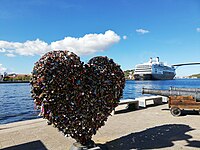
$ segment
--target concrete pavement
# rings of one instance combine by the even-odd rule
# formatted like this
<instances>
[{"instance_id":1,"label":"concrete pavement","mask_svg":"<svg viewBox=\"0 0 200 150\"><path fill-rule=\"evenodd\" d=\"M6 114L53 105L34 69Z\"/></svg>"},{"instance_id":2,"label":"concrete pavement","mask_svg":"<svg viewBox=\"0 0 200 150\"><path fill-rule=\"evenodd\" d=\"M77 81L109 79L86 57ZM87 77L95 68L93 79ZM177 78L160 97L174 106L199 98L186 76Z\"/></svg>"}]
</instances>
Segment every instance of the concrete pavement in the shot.
<instances>
[{"instance_id":1,"label":"concrete pavement","mask_svg":"<svg viewBox=\"0 0 200 150\"><path fill-rule=\"evenodd\" d=\"M159 106L149 107L145 109L138 110L129 112L119 109L114 116L110 116L105 126L100 129L93 137L94 142L103 149L116 150L143 149L200 149L200 116L196 113L190 111L185 113L185 115L178 117L173 117L170 113L168 109L168 104L160 105ZM58 130L52 126L48 126L45 120L41 119L31 120L18 122L2 125L0 125L0 149L7 150L68 150L75 141L69 137L64 137L62 133L58 132ZM120 106L121 108L124 106Z\"/></svg>"}]
</instances>

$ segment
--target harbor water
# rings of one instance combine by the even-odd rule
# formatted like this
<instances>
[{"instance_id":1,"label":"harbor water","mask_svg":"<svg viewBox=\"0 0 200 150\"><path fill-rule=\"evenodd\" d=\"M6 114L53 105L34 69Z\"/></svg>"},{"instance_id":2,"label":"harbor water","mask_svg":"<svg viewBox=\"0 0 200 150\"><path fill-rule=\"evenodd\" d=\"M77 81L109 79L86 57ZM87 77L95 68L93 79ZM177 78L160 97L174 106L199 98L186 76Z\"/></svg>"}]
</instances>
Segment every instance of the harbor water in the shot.
<instances>
[{"instance_id":1,"label":"harbor water","mask_svg":"<svg viewBox=\"0 0 200 150\"><path fill-rule=\"evenodd\" d=\"M30 89L31 87L29 83L7 83L5 84L0 84L0 124L4 124L12 122L38 118L38 115L39 111L34 108L34 103L32 97L31 99ZM126 82L125 88L123 94L123 99L132 98L136 98L142 96L141 92L143 87L147 88L160 89L169 89L170 86L177 87L198 88L200 88L200 79L178 79L174 80L169 80L147 81L133 81L131 80Z\"/></svg>"}]
</instances>

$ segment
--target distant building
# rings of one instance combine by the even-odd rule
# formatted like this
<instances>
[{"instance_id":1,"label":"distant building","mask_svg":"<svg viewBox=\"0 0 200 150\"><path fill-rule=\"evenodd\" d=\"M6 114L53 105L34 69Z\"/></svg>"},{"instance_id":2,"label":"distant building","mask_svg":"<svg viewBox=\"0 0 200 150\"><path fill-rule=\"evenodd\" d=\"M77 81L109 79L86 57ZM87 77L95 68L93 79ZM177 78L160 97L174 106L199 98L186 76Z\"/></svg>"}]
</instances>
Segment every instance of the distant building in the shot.
<instances>
[{"instance_id":1,"label":"distant building","mask_svg":"<svg viewBox=\"0 0 200 150\"><path fill-rule=\"evenodd\" d=\"M15 73L10 73L5 76L13 77L16 77L18 75Z\"/></svg>"},{"instance_id":2,"label":"distant building","mask_svg":"<svg viewBox=\"0 0 200 150\"><path fill-rule=\"evenodd\" d=\"M0 72L0 81L3 81L3 76Z\"/></svg>"},{"instance_id":3,"label":"distant building","mask_svg":"<svg viewBox=\"0 0 200 150\"><path fill-rule=\"evenodd\" d=\"M4 77L7 76L7 72L4 72Z\"/></svg>"},{"instance_id":4,"label":"distant building","mask_svg":"<svg viewBox=\"0 0 200 150\"><path fill-rule=\"evenodd\" d=\"M129 72L129 75L128 77L131 81L133 78L133 73L131 72Z\"/></svg>"}]
</instances>

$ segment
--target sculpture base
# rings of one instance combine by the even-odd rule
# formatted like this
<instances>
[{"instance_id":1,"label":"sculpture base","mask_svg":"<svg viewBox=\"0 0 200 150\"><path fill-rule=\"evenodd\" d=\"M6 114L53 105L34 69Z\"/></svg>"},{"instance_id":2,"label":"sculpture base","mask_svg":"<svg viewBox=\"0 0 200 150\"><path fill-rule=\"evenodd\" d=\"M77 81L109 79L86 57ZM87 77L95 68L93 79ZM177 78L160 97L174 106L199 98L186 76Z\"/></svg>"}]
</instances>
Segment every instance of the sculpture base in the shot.
<instances>
[{"instance_id":1,"label":"sculpture base","mask_svg":"<svg viewBox=\"0 0 200 150\"><path fill-rule=\"evenodd\" d=\"M91 147L86 146L88 145L85 146L81 144L78 142L75 143L74 142L70 149L71 150L101 150L101 148L97 146Z\"/></svg>"}]
</instances>

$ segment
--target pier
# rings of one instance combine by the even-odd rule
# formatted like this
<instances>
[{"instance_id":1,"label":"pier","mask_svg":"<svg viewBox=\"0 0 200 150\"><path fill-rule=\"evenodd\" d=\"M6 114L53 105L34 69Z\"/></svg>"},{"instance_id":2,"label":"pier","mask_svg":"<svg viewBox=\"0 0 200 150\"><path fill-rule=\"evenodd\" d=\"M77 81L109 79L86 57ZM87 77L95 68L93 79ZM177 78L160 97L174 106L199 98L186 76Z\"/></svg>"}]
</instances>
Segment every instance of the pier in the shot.
<instances>
[{"instance_id":1,"label":"pier","mask_svg":"<svg viewBox=\"0 0 200 150\"><path fill-rule=\"evenodd\" d=\"M196 149L200 148L200 133L199 135L200 128L199 115L193 113L180 117L174 117L170 114L167 103L163 105L153 107L147 107L147 109L143 109L126 113L120 113L110 117L108 119L105 126L102 127L93 138L96 144L104 150L117 150L122 149L126 150L133 149L178 149ZM53 127L47 125L45 120L41 119L32 120L24 121L2 125L0 125L0 149L7 150L13 150L11 149L20 150L33 150L37 149L46 150L66 150L70 148L72 144L76 141L69 137L65 137Z\"/></svg>"},{"instance_id":2,"label":"pier","mask_svg":"<svg viewBox=\"0 0 200 150\"><path fill-rule=\"evenodd\" d=\"M116 110L123 109L136 110L140 108L145 108L151 105L158 105L168 102L168 98L164 96L143 96L145 97L141 97L133 99L121 99L119 103L119 106L115 108L112 114L114 115L116 111ZM122 105L125 105L125 107L120 106Z\"/></svg>"}]
</instances>

